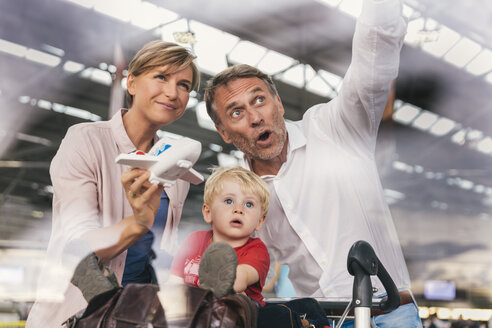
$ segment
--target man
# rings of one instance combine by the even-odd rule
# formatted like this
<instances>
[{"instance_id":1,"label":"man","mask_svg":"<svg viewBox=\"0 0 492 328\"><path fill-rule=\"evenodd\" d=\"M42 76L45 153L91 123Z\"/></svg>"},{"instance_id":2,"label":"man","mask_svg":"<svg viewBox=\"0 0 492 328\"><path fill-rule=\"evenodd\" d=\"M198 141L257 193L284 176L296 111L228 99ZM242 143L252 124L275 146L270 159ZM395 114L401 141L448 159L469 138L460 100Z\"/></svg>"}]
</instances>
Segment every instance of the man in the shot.
<instances>
[{"instance_id":1,"label":"man","mask_svg":"<svg viewBox=\"0 0 492 328\"><path fill-rule=\"evenodd\" d=\"M410 281L394 225L385 201L374 158L378 126L385 107L391 82L397 76L400 52L406 25L401 13L400 0L365 0L354 36L352 62L345 76L343 88L338 96L328 103L314 106L306 111L301 121L290 123L283 121L284 109L271 78L247 64L230 67L210 80L205 95L207 110L224 142L233 144L245 154L246 166L263 178L270 188L271 201L266 222L258 235L273 251L278 263L289 264L291 280L298 296L327 297L351 297L353 280L346 270L346 258L351 245L359 239L369 242L401 292L401 307L390 314L375 317L376 325L384 321L388 326L421 327L418 311L410 293ZM384 293L384 289L377 279L373 279L373 284L378 290L377 295Z\"/></svg>"}]
</instances>

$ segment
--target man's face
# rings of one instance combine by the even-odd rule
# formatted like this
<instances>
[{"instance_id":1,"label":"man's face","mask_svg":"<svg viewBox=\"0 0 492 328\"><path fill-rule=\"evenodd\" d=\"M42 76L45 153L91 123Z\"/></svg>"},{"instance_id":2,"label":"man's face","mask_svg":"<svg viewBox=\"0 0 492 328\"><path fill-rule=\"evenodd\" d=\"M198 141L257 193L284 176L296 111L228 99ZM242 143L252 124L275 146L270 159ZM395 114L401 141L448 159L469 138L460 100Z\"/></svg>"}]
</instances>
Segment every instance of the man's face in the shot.
<instances>
[{"instance_id":1,"label":"man's face","mask_svg":"<svg viewBox=\"0 0 492 328\"><path fill-rule=\"evenodd\" d=\"M226 143L232 143L240 150L252 159L270 160L280 155L285 143L287 135L283 117L284 109L278 95L273 96L264 81L255 77L249 78L239 78L229 82L226 86L221 86L216 89L214 106L220 123L215 125L217 130Z\"/></svg>"}]
</instances>

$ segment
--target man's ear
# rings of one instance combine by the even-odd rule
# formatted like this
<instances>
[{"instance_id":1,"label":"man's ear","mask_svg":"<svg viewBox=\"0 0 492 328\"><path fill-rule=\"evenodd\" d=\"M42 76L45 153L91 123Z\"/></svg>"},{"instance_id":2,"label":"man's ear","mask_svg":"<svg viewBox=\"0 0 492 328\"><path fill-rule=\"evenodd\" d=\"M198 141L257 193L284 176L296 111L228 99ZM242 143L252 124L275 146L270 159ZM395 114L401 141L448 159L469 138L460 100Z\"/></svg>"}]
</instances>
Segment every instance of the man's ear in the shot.
<instances>
[{"instance_id":1,"label":"man's ear","mask_svg":"<svg viewBox=\"0 0 492 328\"><path fill-rule=\"evenodd\" d=\"M136 92L135 77L133 74L129 74L127 78L127 90L130 95L134 96Z\"/></svg>"},{"instance_id":2,"label":"man's ear","mask_svg":"<svg viewBox=\"0 0 492 328\"><path fill-rule=\"evenodd\" d=\"M275 97L277 104L278 107L280 112L282 115L283 116L285 112L285 110L283 106L282 102L278 94L278 92Z\"/></svg>"},{"instance_id":3,"label":"man's ear","mask_svg":"<svg viewBox=\"0 0 492 328\"><path fill-rule=\"evenodd\" d=\"M215 124L215 127L217 131L224 141L225 142L229 144L232 142L232 141L229 136L228 132L223 128L222 124L218 123L220 124Z\"/></svg>"},{"instance_id":4,"label":"man's ear","mask_svg":"<svg viewBox=\"0 0 492 328\"><path fill-rule=\"evenodd\" d=\"M255 229L255 231L257 231L261 228L264 223L266 219L266 218L265 214L259 221Z\"/></svg>"},{"instance_id":5,"label":"man's ear","mask_svg":"<svg viewBox=\"0 0 492 328\"><path fill-rule=\"evenodd\" d=\"M212 222L212 220L210 208L207 204L204 203L202 207L202 212L204 221L209 224L213 223Z\"/></svg>"}]
</instances>

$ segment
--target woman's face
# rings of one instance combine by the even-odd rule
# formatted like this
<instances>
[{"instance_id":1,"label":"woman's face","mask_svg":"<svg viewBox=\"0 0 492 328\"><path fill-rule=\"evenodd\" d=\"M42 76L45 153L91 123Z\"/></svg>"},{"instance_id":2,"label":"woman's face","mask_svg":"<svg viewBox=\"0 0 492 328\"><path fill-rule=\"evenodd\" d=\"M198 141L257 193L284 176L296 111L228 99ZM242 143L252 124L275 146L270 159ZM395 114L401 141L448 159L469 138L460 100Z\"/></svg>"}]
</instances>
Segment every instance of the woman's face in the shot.
<instances>
[{"instance_id":1,"label":"woman's face","mask_svg":"<svg viewBox=\"0 0 492 328\"><path fill-rule=\"evenodd\" d=\"M137 111L152 124L159 125L165 125L173 122L182 116L186 107L191 89L193 76L191 67L172 73L167 72L167 66L160 66L145 72L137 76L129 75L127 81L128 92L133 96L133 103L131 109Z\"/></svg>"}]
</instances>

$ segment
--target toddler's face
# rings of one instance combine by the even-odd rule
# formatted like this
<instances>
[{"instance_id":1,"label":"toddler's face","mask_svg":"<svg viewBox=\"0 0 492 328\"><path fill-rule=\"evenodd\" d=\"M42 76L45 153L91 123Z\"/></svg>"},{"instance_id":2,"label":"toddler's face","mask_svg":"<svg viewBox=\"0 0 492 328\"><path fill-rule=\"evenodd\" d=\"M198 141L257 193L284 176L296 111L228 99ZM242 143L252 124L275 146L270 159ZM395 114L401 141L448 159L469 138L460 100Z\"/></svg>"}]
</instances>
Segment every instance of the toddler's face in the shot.
<instances>
[{"instance_id":1,"label":"toddler's face","mask_svg":"<svg viewBox=\"0 0 492 328\"><path fill-rule=\"evenodd\" d=\"M237 182L227 180L223 182L223 188L214 198L211 204L204 204L203 209L204 220L212 225L212 229L214 234L214 241L224 241L230 243L234 243L233 247L241 246L249 237L254 231L259 229L263 223L265 218L262 214L260 199L256 194L250 191L243 190Z\"/></svg>"}]
</instances>

